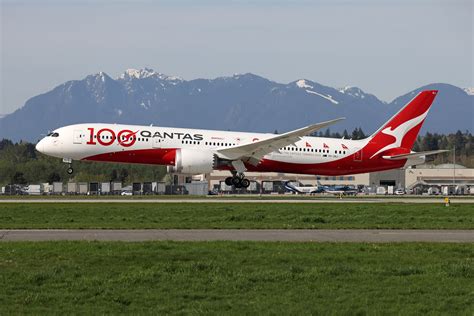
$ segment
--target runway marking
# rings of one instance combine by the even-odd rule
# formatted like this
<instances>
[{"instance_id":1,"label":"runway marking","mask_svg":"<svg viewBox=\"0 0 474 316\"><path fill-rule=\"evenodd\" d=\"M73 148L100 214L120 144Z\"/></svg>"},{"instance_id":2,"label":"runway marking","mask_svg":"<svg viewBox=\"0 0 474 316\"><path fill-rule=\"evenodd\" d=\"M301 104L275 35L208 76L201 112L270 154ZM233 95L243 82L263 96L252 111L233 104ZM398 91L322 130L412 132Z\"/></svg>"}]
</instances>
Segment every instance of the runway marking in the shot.
<instances>
[{"instance_id":1,"label":"runway marking","mask_svg":"<svg viewBox=\"0 0 474 316\"><path fill-rule=\"evenodd\" d=\"M455 243L465 242L474 244L474 230L386 230L366 229L314 230L258 229L156 229L118 230L96 229L67 229L49 230L24 229L20 230L0 230L0 241L48 241L61 240L96 241L127 241L131 242L148 241L162 241L166 240L179 241L216 241L220 240L239 241L277 241L300 242L372 242L376 243L399 242L432 242Z\"/></svg>"},{"instance_id":2,"label":"runway marking","mask_svg":"<svg viewBox=\"0 0 474 316\"><path fill-rule=\"evenodd\" d=\"M0 204L3 203L279 203L283 204L302 203L358 203L363 204L370 203L398 203L421 204L431 203L436 204L444 204L444 199L440 198L377 198L373 199L369 198L355 198L332 199L328 198L318 199L245 199L213 198L191 199L107 199L50 199L44 198L46 199L0 199ZM450 204L474 204L474 199L464 198L457 199L452 199Z\"/></svg>"}]
</instances>

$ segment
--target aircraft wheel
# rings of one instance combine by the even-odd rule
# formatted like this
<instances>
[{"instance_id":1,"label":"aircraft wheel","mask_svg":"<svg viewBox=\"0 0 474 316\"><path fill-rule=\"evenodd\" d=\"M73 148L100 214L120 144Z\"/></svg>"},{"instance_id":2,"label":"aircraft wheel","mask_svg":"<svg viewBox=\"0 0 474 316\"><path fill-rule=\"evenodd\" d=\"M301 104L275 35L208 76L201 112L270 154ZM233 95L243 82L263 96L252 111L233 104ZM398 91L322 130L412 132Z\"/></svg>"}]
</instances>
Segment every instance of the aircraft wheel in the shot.
<instances>
[{"instance_id":1,"label":"aircraft wheel","mask_svg":"<svg viewBox=\"0 0 474 316\"><path fill-rule=\"evenodd\" d=\"M231 182L232 182L232 186L233 184L236 188L240 188L241 186L241 178L237 177L232 177Z\"/></svg>"},{"instance_id":2,"label":"aircraft wheel","mask_svg":"<svg viewBox=\"0 0 474 316\"><path fill-rule=\"evenodd\" d=\"M250 182L249 180L244 178L244 179L241 180L241 184L243 188L248 188L250 186Z\"/></svg>"},{"instance_id":3,"label":"aircraft wheel","mask_svg":"<svg viewBox=\"0 0 474 316\"><path fill-rule=\"evenodd\" d=\"M228 186L232 186L233 184L232 179L234 178L230 177L227 177L225 180L225 184Z\"/></svg>"},{"instance_id":4,"label":"aircraft wheel","mask_svg":"<svg viewBox=\"0 0 474 316\"><path fill-rule=\"evenodd\" d=\"M70 167L67 169L67 173L70 175L73 174L74 171L72 167Z\"/></svg>"}]
</instances>

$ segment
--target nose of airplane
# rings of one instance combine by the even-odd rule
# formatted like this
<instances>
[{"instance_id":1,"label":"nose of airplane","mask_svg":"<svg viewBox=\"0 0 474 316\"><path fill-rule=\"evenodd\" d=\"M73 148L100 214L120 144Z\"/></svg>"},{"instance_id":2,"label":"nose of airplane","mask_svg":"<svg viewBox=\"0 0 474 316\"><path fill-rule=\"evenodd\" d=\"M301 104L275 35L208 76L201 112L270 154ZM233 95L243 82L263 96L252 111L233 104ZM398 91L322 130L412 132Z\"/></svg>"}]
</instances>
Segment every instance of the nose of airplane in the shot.
<instances>
[{"instance_id":1,"label":"nose of airplane","mask_svg":"<svg viewBox=\"0 0 474 316\"><path fill-rule=\"evenodd\" d=\"M42 154L44 151L44 141L43 139L41 140L37 143L35 147L37 151L41 152Z\"/></svg>"}]
</instances>

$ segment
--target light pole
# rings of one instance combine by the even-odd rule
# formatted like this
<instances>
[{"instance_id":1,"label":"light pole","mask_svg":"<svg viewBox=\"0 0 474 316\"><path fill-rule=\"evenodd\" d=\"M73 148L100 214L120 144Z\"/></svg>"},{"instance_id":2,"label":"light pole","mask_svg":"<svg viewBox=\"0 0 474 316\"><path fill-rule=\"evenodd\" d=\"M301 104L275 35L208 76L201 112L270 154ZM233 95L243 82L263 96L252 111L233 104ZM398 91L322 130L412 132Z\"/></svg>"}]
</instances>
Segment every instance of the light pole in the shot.
<instances>
[{"instance_id":1,"label":"light pole","mask_svg":"<svg viewBox=\"0 0 474 316\"><path fill-rule=\"evenodd\" d=\"M456 183L455 179L456 175L455 172L456 168L455 159L455 147L454 145L453 154L453 195L457 194L456 193L456 186L455 182Z\"/></svg>"}]
</instances>

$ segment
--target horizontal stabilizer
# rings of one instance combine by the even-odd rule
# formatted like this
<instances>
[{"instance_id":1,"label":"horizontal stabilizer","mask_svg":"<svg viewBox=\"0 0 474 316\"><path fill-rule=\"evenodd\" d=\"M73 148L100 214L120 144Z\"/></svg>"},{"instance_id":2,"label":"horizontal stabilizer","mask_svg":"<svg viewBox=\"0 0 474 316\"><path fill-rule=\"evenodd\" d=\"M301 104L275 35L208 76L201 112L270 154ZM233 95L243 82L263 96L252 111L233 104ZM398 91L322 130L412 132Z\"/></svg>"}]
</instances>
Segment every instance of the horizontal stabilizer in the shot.
<instances>
[{"instance_id":1,"label":"horizontal stabilizer","mask_svg":"<svg viewBox=\"0 0 474 316\"><path fill-rule=\"evenodd\" d=\"M412 158L416 158L418 157L432 155L447 152L450 150L432 150L434 151L429 151L417 152L406 154L402 154L390 156L383 156L384 159L393 160L398 160Z\"/></svg>"}]
</instances>

